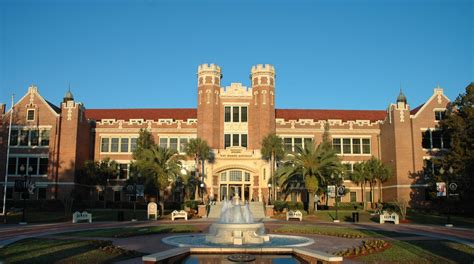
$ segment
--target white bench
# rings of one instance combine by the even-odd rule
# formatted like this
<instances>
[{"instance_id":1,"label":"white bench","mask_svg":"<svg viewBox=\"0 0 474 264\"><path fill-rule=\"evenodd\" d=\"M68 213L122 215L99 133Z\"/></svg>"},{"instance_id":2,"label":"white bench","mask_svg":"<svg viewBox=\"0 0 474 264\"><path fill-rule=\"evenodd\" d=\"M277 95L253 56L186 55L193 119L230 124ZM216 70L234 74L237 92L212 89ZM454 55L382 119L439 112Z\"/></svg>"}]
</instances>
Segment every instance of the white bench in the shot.
<instances>
[{"instance_id":1,"label":"white bench","mask_svg":"<svg viewBox=\"0 0 474 264\"><path fill-rule=\"evenodd\" d=\"M88 213L85 211L81 213L81 212L76 211L73 215L72 223L77 223L79 221L88 221L90 224L92 221L92 214Z\"/></svg>"},{"instance_id":2,"label":"white bench","mask_svg":"<svg viewBox=\"0 0 474 264\"><path fill-rule=\"evenodd\" d=\"M289 221L291 219L299 219L299 221L302 221L302 216L303 218L301 211L298 210L294 211L291 210L286 213L286 220Z\"/></svg>"},{"instance_id":3,"label":"white bench","mask_svg":"<svg viewBox=\"0 0 474 264\"><path fill-rule=\"evenodd\" d=\"M382 224L388 221L393 222L395 223L393 224L399 224L399 218L398 214L394 212L390 213L386 211L383 211L383 213L379 215L379 223Z\"/></svg>"},{"instance_id":4,"label":"white bench","mask_svg":"<svg viewBox=\"0 0 474 264\"><path fill-rule=\"evenodd\" d=\"M186 220L188 220L187 212L183 210L179 211L175 210L171 213L171 218L173 222L176 218L182 218Z\"/></svg>"}]
</instances>

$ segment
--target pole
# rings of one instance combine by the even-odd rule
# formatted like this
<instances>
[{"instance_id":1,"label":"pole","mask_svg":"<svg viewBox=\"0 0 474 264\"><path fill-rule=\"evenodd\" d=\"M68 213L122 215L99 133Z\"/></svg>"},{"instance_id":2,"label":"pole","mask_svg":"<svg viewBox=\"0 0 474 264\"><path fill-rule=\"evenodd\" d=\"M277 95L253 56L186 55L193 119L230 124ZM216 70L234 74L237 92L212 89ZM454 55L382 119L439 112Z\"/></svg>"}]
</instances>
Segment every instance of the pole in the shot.
<instances>
[{"instance_id":1,"label":"pole","mask_svg":"<svg viewBox=\"0 0 474 264\"><path fill-rule=\"evenodd\" d=\"M2 214L4 217L4 221L6 224L6 197L8 178L8 164L10 152L10 147L11 131L13 115L13 113L14 95L12 95L11 105L10 112L9 129L8 133L7 146L7 153L6 162L5 175L3 199L3 205Z\"/></svg>"},{"instance_id":2,"label":"pole","mask_svg":"<svg viewBox=\"0 0 474 264\"><path fill-rule=\"evenodd\" d=\"M23 200L23 210L21 222L20 224L26 224L26 215L25 217L26 211L26 192L28 191L27 188L27 174L24 175L24 180L22 196Z\"/></svg>"}]
</instances>

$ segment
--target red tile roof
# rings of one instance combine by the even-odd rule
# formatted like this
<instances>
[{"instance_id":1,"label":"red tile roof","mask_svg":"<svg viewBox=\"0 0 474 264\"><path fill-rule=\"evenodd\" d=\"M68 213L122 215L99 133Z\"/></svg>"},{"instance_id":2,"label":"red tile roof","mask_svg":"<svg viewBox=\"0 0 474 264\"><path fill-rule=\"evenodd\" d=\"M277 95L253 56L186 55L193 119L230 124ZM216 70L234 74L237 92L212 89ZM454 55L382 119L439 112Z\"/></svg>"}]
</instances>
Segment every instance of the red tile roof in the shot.
<instances>
[{"instance_id":1,"label":"red tile roof","mask_svg":"<svg viewBox=\"0 0 474 264\"><path fill-rule=\"evenodd\" d=\"M164 119L182 120L193 119L197 119L197 109L185 108L179 108L167 109L164 108L160 109L86 109L86 118L95 120L108 119L124 120L135 119L153 120Z\"/></svg>"},{"instance_id":2,"label":"red tile roof","mask_svg":"<svg viewBox=\"0 0 474 264\"><path fill-rule=\"evenodd\" d=\"M386 114L386 110L336 110L304 109L277 109L275 114L276 118L281 118L285 120L311 119L318 120L339 119L343 121L352 120L368 120L373 121L384 120Z\"/></svg>"}]
</instances>

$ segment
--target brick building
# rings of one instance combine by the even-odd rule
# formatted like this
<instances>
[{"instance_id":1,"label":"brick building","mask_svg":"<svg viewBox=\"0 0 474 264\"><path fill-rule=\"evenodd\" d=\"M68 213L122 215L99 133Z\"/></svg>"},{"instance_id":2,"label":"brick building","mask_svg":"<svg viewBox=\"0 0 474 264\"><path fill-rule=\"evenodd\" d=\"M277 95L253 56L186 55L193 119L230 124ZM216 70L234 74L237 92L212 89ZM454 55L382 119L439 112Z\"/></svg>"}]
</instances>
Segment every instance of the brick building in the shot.
<instances>
[{"instance_id":1,"label":"brick building","mask_svg":"<svg viewBox=\"0 0 474 264\"><path fill-rule=\"evenodd\" d=\"M192 138L200 137L208 142L215 155L215 161L205 165L205 186L207 193L220 199L231 196L236 190L246 199L260 201L268 200L270 169L269 164L261 158L260 150L262 138L273 132L282 137L287 150L294 150L298 146L303 147L310 139L320 143L326 127L343 163L351 170L354 164L374 156L393 167L394 177L383 185L383 197L385 201L399 197L423 202L425 185L421 180L423 168L432 166L431 159L436 158L448 144L437 127L449 101L441 88L435 88L433 94L424 104L412 109L401 91L396 101L385 110L345 110L275 109L276 83L275 68L270 65L258 65L251 68L251 87L246 87L239 83L231 83L228 87L221 86L221 68L215 64L198 66L197 81L197 109L86 109L83 104L75 101L69 90L59 106L45 100L34 85L30 86L26 95L14 105L12 131L9 146L10 155L7 161L8 131L10 112L1 104L0 168L1 182L3 186L5 172L8 172L7 199L17 199L21 196L13 191L13 183L24 173L19 171L21 167L32 168L30 174L37 187L30 199L55 199L67 194L74 188L90 188L91 199L100 199L100 189L92 186L82 186L75 181L75 175L87 159L99 160L108 157L120 163L120 177L109 180L110 195L107 200L122 201L130 199L122 190L123 183L128 176L128 171L140 129L146 129L151 132L159 145L183 153L185 144ZM361 188L345 179L344 183L351 192L342 198L342 202L361 201ZM368 186L365 191L370 200L378 201L378 189L371 195ZM194 161L186 160L183 166L189 171L194 170ZM300 200L302 196L290 195L287 199Z\"/></svg>"}]
</instances>

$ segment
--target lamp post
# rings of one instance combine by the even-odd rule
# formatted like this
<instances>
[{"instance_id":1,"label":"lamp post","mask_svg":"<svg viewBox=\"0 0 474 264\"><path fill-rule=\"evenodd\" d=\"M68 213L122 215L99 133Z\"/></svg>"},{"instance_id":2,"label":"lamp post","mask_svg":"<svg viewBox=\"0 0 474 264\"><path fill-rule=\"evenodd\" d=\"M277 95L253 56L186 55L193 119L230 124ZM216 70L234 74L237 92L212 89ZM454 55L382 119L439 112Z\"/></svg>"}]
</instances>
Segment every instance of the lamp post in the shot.
<instances>
[{"instance_id":1,"label":"lamp post","mask_svg":"<svg viewBox=\"0 0 474 264\"><path fill-rule=\"evenodd\" d=\"M445 176L446 184L445 191L446 189L446 194L447 214L447 220L445 226L447 227L451 227L454 225L451 223L450 214L450 209L451 207L449 203L449 196L453 195L451 193L450 195L451 188L453 192L454 191L456 190L457 186L455 183L451 183L449 182L450 178L454 171L454 170L451 165L449 169L448 168L448 172ZM439 171L439 173L443 176L445 173L445 171L442 166ZM451 184L453 184L454 188L451 187Z\"/></svg>"},{"instance_id":2,"label":"lamp post","mask_svg":"<svg viewBox=\"0 0 474 264\"><path fill-rule=\"evenodd\" d=\"M335 180L335 202L336 211L335 218L333 221L333 222L338 223L340 222L338 216L338 198L343 195L345 187L339 185L339 181L342 177L341 173L336 176L336 180L334 175L335 174L331 174L331 178ZM339 194L342 193L341 195Z\"/></svg>"},{"instance_id":3,"label":"lamp post","mask_svg":"<svg viewBox=\"0 0 474 264\"><path fill-rule=\"evenodd\" d=\"M131 221L137 221L136 214L136 210L137 192L136 184L134 181L134 183L127 186L127 191L128 189L129 193L132 193L134 198L134 200L133 217Z\"/></svg>"},{"instance_id":4,"label":"lamp post","mask_svg":"<svg viewBox=\"0 0 474 264\"><path fill-rule=\"evenodd\" d=\"M26 203L26 195L27 195L29 190L28 189L29 186L28 181L29 173L30 175L33 170L34 169L30 166L28 167L28 171L25 170L25 165L22 164L19 169L20 173L24 177L23 184L22 196L23 200L23 209L21 222L18 224L27 224L26 219L26 208L27 204Z\"/></svg>"},{"instance_id":5,"label":"lamp post","mask_svg":"<svg viewBox=\"0 0 474 264\"><path fill-rule=\"evenodd\" d=\"M269 192L268 201L268 205L271 205L271 195L272 197L271 193L272 195L271 187L272 189L272 185L270 182L268 185Z\"/></svg>"},{"instance_id":6,"label":"lamp post","mask_svg":"<svg viewBox=\"0 0 474 264\"><path fill-rule=\"evenodd\" d=\"M205 186L203 182L200 183L201 198L201 203L204 204L203 192L204 186Z\"/></svg>"}]
</instances>

